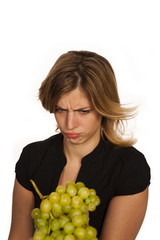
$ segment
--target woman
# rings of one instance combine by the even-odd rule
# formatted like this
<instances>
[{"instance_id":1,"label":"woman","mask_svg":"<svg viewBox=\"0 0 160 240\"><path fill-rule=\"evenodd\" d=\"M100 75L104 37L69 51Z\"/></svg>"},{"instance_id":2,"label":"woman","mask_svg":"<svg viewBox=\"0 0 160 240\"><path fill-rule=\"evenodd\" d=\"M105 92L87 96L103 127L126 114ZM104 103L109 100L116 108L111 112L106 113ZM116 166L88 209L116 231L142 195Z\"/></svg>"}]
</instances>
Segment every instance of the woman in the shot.
<instances>
[{"instance_id":1,"label":"woman","mask_svg":"<svg viewBox=\"0 0 160 240\"><path fill-rule=\"evenodd\" d=\"M94 226L97 230L99 239L104 240L131 240L135 239L143 221L147 207L148 193L148 187L150 183L150 169L142 153L141 153L133 147L134 139L124 139L124 121L133 117L134 108L125 108L120 104L114 72L109 62L104 58L96 53L84 51L71 51L59 57L39 89L39 97L45 109L54 114L60 133L53 136L45 140L29 144L23 150L20 158L16 165L16 176L13 197L13 206L12 221L9 240L27 239L33 236L33 225L31 217L31 212L34 207L39 207L40 200L31 185L30 179L34 180L43 194L46 195L54 191L57 185L65 185L67 181L71 180L84 182L87 187L94 188L101 200L101 204L97 208L95 212L90 213L90 225Z\"/></svg>"}]
</instances>

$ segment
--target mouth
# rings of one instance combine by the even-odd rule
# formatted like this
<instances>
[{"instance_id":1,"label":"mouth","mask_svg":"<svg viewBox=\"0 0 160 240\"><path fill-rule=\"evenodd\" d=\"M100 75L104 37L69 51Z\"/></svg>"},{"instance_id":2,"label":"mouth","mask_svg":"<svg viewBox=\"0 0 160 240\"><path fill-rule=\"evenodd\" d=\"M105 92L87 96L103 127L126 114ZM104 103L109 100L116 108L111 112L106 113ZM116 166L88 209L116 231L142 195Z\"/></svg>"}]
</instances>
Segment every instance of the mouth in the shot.
<instances>
[{"instance_id":1,"label":"mouth","mask_svg":"<svg viewBox=\"0 0 160 240\"><path fill-rule=\"evenodd\" d=\"M75 138L79 137L80 134L78 133L66 133L64 134L68 137L66 138Z\"/></svg>"}]
</instances>

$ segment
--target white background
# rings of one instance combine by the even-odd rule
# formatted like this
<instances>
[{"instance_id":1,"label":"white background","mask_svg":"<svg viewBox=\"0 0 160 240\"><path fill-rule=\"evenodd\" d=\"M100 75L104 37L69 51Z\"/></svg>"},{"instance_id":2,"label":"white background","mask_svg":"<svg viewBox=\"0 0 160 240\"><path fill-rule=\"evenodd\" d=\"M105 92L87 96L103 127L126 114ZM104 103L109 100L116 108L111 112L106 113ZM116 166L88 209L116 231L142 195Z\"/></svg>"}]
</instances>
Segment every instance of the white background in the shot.
<instances>
[{"instance_id":1,"label":"white background","mask_svg":"<svg viewBox=\"0 0 160 240\"><path fill-rule=\"evenodd\" d=\"M94 51L102 55L108 59L112 65L116 75L119 88L119 92L122 103L140 104L138 115L134 124L134 130L138 141L135 146L144 153L152 170L152 176L148 209L145 220L137 239L142 240L159 239L160 191L160 179L159 138L160 132L159 128L160 116L159 110L160 96L159 92L160 70L159 64L160 48L160 38L159 34L160 28L160 9L158 0L120 0L105 1L83 0L79 1L73 0L29 0L25 1L21 0L6 0L0 2L0 116L0 135L1 133L0 144L1 157L0 166L1 171L0 178L0 205L1 211L0 224L1 228L0 233L0 239L7 239L10 225L12 197L12 191L14 179L14 168L23 147L30 142L46 138L55 133L55 125L54 116L45 111L38 100L37 96L40 85L57 58L63 53L69 50L87 50Z\"/></svg>"}]
</instances>

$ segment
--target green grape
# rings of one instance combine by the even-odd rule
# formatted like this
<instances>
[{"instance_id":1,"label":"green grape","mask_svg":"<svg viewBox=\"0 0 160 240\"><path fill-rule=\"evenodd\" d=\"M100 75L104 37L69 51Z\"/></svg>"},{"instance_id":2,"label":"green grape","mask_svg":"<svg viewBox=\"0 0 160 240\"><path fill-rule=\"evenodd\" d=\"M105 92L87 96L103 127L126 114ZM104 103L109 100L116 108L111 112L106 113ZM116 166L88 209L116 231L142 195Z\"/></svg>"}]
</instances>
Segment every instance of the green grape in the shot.
<instances>
[{"instance_id":1,"label":"green grape","mask_svg":"<svg viewBox=\"0 0 160 240\"><path fill-rule=\"evenodd\" d=\"M77 215L81 215L82 213L80 209L78 208L76 209L72 209L69 213L70 218L72 218Z\"/></svg>"},{"instance_id":2,"label":"green grape","mask_svg":"<svg viewBox=\"0 0 160 240\"><path fill-rule=\"evenodd\" d=\"M59 219L54 219L52 222L51 227L52 231L54 231L59 230L61 226L60 227L60 223Z\"/></svg>"},{"instance_id":3,"label":"green grape","mask_svg":"<svg viewBox=\"0 0 160 240\"><path fill-rule=\"evenodd\" d=\"M48 231L48 226L46 225L44 226L42 226L38 229L43 232L47 235Z\"/></svg>"},{"instance_id":4,"label":"green grape","mask_svg":"<svg viewBox=\"0 0 160 240\"><path fill-rule=\"evenodd\" d=\"M50 212L52 208L52 204L48 199L44 199L44 201L43 199L40 205L40 208L43 214L44 213L49 213Z\"/></svg>"},{"instance_id":5,"label":"green grape","mask_svg":"<svg viewBox=\"0 0 160 240\"><path fill-rule=\"evenodd\" d=\"M44 219L40 218L36 218L35 221L36 228L38 228L38 229L42 227L42 226L46 226L47 225L47 221Z\"/></svg>"},{"instance_id":6,"label":"green grape","mask_svg":"<svg viewBox=\"0 0 160 240\"><path fill-rule=\"evenodd\" d=\"M70 234L67 234L64 238L64 240L75 240L75 239L74 235Z\"/></svg>"},{"instance_id":7,"label":"green grape","mask_svg":"<svg viewBox=\"0 0 160 240\"><path fill-rule=\"evenodd\" d=\"M74 185L69 185L67 188L66 192L72 197L76 195L77 193L77 189L75 185L73 186Z\"/></svg>"},{"instance_id":8,"label":"green grape","mask_svg":"<svg viewBox=\"0 0 160 240\"><path fill-rule=\"evenodd\" d=\"M35 231L33 238L33 240L45 240L45 238L46 234L44 232L37 230L39 231Z\"/></svg>"},{"instance_id":9,"label":"green grape","mask_svg":"<svg viewBox=\"0 0 160 240\"><path fill-rule=\"evenodd\" d=\"M66 188L68 188L70 186L74 186L75 188L76 185L74 181L68 181L66 184Z\"/></svg>"},{"instance_id":10,"label":"green grape","mask_svg":"<svg viewBox=\"0 0 160 240\"><path fill-rule=\"evenodd\" d=\"M80 182L77 182L76 185L77 190L81 189L79 188L85 187L84 183Z\"/></svg>"},{"instance_id":11,"label":"green grape","mask_svg":"<svg viewBox=\"0 0 160 240\"><path fill-rule=\"evenodd\" d=\"M86 214L84 214L82 215L84 224L87 225L89 222L89 216Z\"/></svg>"},{"instance_id":12,"label":"green grape","mask_svg":"<svg viewBox=\"0 0 160 240\"><path fill-rule=\"evenodd\" d=\"M78 196L74 196L72 199L71 206L75 208L80 208L81 207L83 202L82 198Z\"/></svg>"},{"instance_id":13,"label":"green grape","mask_svg":"<svg viewBox=\"0 0 160 240\"><path fill-rule=\"evenodd\" d=\"M35 219L40 217L41 215L41 210L38 208L34 208L31 213L32 218Z\"/></svg>"},{"instance_id":14,"label":"green grape","mask_svg":"<svg viewBox=\"0 0 160 240\"><path fill-rule=\"evenodd\" d=\"M95 203L96 201L96 195L93 195L89 197L91 203Z\"/></svg>"},{"instance_id":15,"label":"green grape","mask_svg":"<svg viewBox=\"0 0 160 240\"><path fill-rule=\"evenodd\" d=\"M58 230L52 232L51 235L51 236L55 238L63 233L62 232L59 228Z\"/></svg>"},{"instance_id":16,"label":"green grape","mask_svg":"<svg viewBox=\"0 0 160 240\"><path fill-rule=\"evenodd\" d=\"M66 223L69 222L69 218L66 216L63 217L62 215L61 218L59 220L60 228L63 228Z\"/></svg>"},{"instance_id":17,"label":"green grape","mask_svg":"<svg viewBox=\"0 0 160 240\"><path fill-rule=\"evenodd\" d=\"M85 198L85 203L87 206L90 202L90 197L86 199Z\"/></svg>"},{"instance_id":18,"label":"green grape","mask_svg":"<svg viewBox=\"0 0 160 240\"><path fill-rule=\"evenodd\" d=\"M83 202L80 208L80 209L82 213L86 213L88 209L88 208L87 204Z\"/></svg>"},{"instance_id":19,"label":"green grape","mask_svg":"<svg viewBox=\"0 0 160 240\"><path fill-rule=\"evenodd\" d=\"M65 193L66 189L64 186L60 185L56 188L56 192L60 194L61 194Z\"/></svg>"},{"instance_id":20,"label":"green grape","mask_svg":"<svg viewBox=\"0 0 160 240\"><path fill-rule=\"evenodd\" d=\"M49 199L51 203L59 202L60 198L60 196L58 192L53 192L49 195Z\"/></svg>"},{"instance_id":21,"label":"green grape","mask_svg":"<svg viewBox=\"0 0 160 240\"><path fill-rule=\"evenodd\" d=\"M82 215L76 215L78 216L74 216L72 219L72 222L74 226L79 227L80 227L84 224L83 217Z\"/></svg>"},{"instance_id":22,"label":"green grape","mask_svg":"<svg viewBox=\"0 0 160 240\"><path fill-rule=\"evenodd\" d=\"M84 239L86 236L86 229L81 227L79 227L75 229L74 234L77 239Z\"/></svg>"},{"instance_id":23,"label":"green grape","mask_svg":"<svg viewBox=\"0 0 160 240\"><path fill-rule=\"evenodd\" d=\"M62 206L66 206L70 204L71 200L70 195L67 193L65 193L61 195L60 199L60 203Z\"/></svg>"},{"instance_id":24,"label":"green grape","mask_svg":"<svg viewBox=\"0 0 160 240\"><path fill-rule=\"evenodd\" d=\"M71 205L65 205L67 206L62 206L62 211L67 214L71 211L72 207Z\"/></svg>"},{"instance_id":25,"label":"green grape","mask_svg":"<svg viewBox=\"0 0 160 240\"><path fill-rule=\"evenodd\" d=\"M74 232L75 226L72 224L74 223L68 222L64 225L64 231L66 234L70 234Z\"/></svg>"},{"instance_id":26,"label":"green grape","mask_svg":"<svg viewBox=\"0 0 160 240\"><path fill-rule=\"evenodd\" d=\"M90 191L90 196L96 195L96 191L93 189L88 190Z\"/></svg>"},{"instance_id":27,"label":"green grape","mask_svg":"<svg viewBox=\"0 0 160 240\"><path fill-rule=\"evenodd\" d=\"M41 214L41 218L45 219L46 220L50 218L50 214L48 213L46 213L42 212Z\"/></svg>"},{"instance_id":28,"label":"green grape","mask_svg":"<svg viewBox=\"0 0 160 240\"><path fill-rule=\"evenodd\" d=\"M97 195L93 195L89 197L87 202L87 198L86 201L86 203L88 203L88 208L94 209L92 210L90 211L94 211L96 209L96 205L97 207L100 203L100 200L98 196ZM95 209L93 206L94 203L95 207ZM90 204L92 206L89 207Z\"/></svg>"},{"instance_id":29,"label":"green grape","mask_svg":"<svg viewBox=\"0 0 160 240\"><path fill-rule=\"evenodd\" d=\"M95 202L95 204L97 207L100 203L100 199L96 194L95 199L96 197Z\"/></svg>"},{"instance_id":30,"label":"green grape","mask_svg":"<svg viewBox=\"0 0 160 240\"><path fill-rule=\"evenodd\" d=\"M60 203L53 203L52 208L52 212L55 213L60 213L62 211L62 207Z\"/></svg>"},{"instance_id":31,"label":"green grape","mask_svg":"<svg viewBox=\"0 0 160 240\"><path fill-rule=\"evenodd\" d=\"M92 226L88 226L87 228L86 226L86 235L87 239L90 239L88 240L95 238L97 234L97 230L93 227Z\"/></svg>"},{"instance_id":32,"label":"green grape","mask_svg":"<svg viewBox=\"0 0 160 240\"><path fill-rule=\"evenodd\" d=\"M51 219L56 219L54 218L59 219L60 217L63 213L61 210L60 212L55 213L57 212L52 212L53 218Z\"/></svg>"},{"instance_id":33,"label":"green grape","mask_svg":"<svg viewBox=\"0 0 160 240\"><path fill-rule=\"evenodd\" d=\"M44 239L47 240L54 240L54 237L52 236L48 236Z\"/></svg>"},{"instance_id":34,"label":"green grape","mask_svg":"<svg viewBox=\"0 0 160 240\"><path fill-rule=\"evenodd\" d=\"M96 207L97 206L93 203L91 201L88 205L88 210L92 212L95 211Z\"/></svg>"},{"instance_id":35,"label":"green grape","mask_svg":"<svg viewBox=\"0 0 160 240\"><path fill-rule=\"evenodd\" d=\"M80 188L78 192L78 196L79 196L83 199L87 199L89 197L90 193L89 189L87 187L83 187L81 188Z\"/></svg>"},{"instance_id":36,"label":"green grape","mask_svg":"<svg viewBox=\"0 0 160 240\"><path fill-rule=\"evenodd\" d=\"M55 240L64 240L64 235L65 237L64 233L59 234L58 236L56 236Z\"/></svg>"}]
</instances>

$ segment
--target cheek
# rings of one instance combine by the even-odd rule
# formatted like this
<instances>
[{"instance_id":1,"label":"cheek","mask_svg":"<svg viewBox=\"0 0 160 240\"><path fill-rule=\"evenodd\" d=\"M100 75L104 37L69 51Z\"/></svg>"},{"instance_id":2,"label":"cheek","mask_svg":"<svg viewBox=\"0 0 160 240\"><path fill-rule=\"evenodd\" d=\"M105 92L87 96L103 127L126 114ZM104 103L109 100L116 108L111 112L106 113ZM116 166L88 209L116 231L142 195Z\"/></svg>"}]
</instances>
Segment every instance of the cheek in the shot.
<instances>
[{"instance_id":1,"label":"cheek","mask_svg":"<svg viewBox=\"0 0 160 240\"><path fill-rule=\"evenodd\" d=\"M101 126L101 120L102 120L101 116L93 116L88 119L83 121L83 125L87 127L89 129L93 129L97 128Z\"/></svg>"},{"instance_id":2,"label":"cheek","mask_svg":"<svg viewBox=\"0 0 160 240\"><path fill-rule=\"evenodd\" d=\"M102 120L102 117L98 114L95 113L92 117L92 123L93 121L95 125L100 125Z\"/></svg>"}]
</instances>

